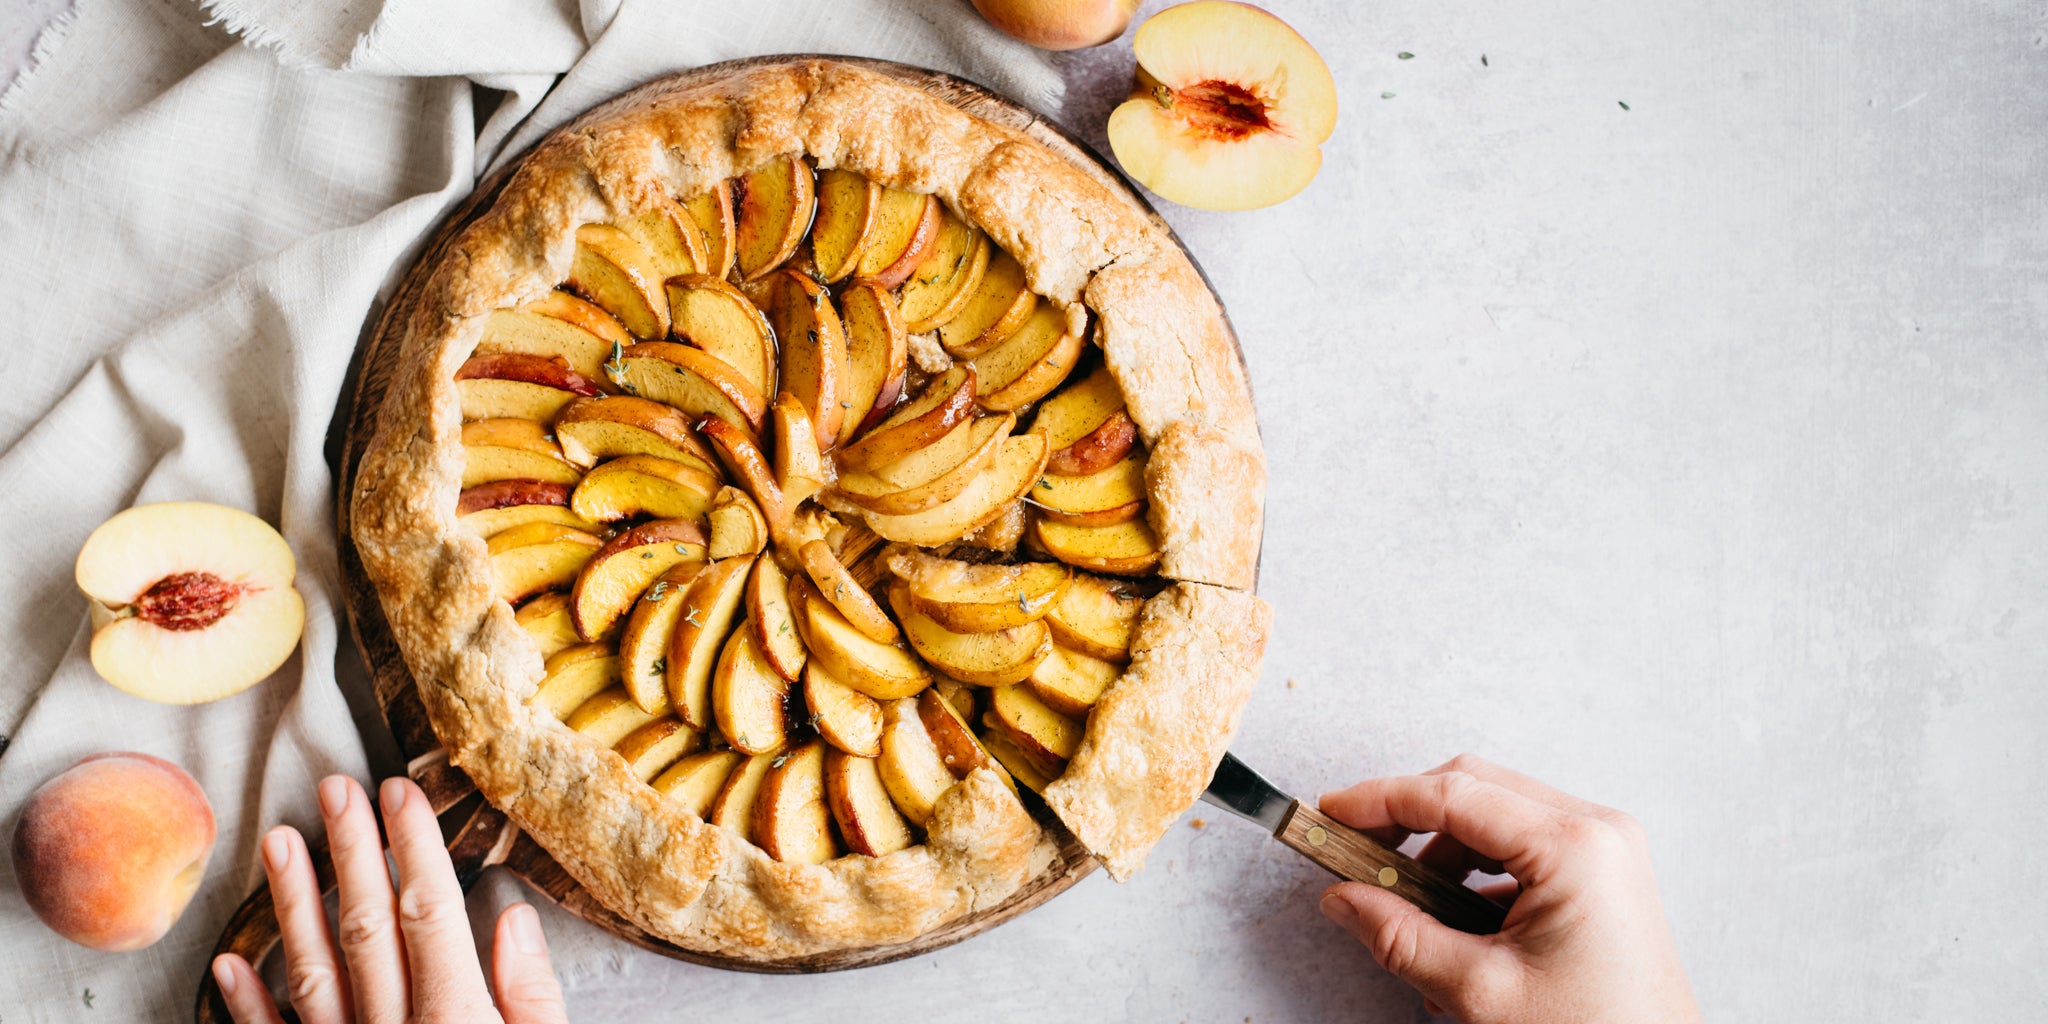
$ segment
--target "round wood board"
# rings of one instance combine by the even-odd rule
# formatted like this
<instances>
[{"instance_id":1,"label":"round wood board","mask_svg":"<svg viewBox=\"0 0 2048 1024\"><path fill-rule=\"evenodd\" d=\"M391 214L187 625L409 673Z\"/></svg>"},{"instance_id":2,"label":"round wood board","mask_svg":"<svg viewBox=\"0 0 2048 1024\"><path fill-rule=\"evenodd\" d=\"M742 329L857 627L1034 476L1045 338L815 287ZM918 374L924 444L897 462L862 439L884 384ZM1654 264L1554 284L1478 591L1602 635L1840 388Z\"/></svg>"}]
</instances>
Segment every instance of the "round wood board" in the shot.
<instances>
[{"instance_id":1,"label":"round wood board","mask_svg":"<svg viewBox=\"0 0 2048 1024\"><path fill-rule=\"evenodd\" d=\"M342 434L336 461L340 568L352 632L374 680L378 699L399 746L410 760L408 769L440 811L459 874L466 885L487 866L502 864L563 908L634 944L670 957L720 968L766 973L818 973L882 964L952 945L1031 909L1073 886L1095 868L1096 863L1041 804L1032 803L1034 812L1060 842L1053 866L1002 904L952 922L909 942L770 961L746 960L689 950L652 936L599 904L540 847L481 799L468 779L446 761L351 539L350 504L357 466L374 431L401 341L403 318L389 312L408 309L429 270L436 266L456 234L490 207L520 161L514 158L484 180L423 245L413 265L384 309L374 312L355 357L357 364L335 421ZM1171 235L1171 230L1122 174L1078 140L1035 113L980 86L948 74L885 61L822 54L756 57L710 65L674 75L668 80L686 85L761 66L820 58L855 64L910 82L968 112L1025 133L1087 173ZM265 894L259 893L238 913L219 950L263 953L276 937ZM208 1020L208 988L201 991L201 1020Z\"/></svg>"}]
</instances>

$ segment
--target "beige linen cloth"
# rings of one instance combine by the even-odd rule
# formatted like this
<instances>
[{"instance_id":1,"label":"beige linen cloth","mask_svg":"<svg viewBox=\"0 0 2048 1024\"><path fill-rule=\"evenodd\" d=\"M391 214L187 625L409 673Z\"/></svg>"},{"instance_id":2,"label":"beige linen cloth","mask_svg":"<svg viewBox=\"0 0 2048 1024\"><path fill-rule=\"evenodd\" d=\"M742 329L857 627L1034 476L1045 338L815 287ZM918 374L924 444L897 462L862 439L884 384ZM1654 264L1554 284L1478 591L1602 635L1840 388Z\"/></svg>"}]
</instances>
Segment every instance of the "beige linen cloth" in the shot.
<instances>
[{"instance_id":1,"label":"beige linen cloth","mask_svg":"<svg viewBox=\"0 0 2048 1024\"><path fill-rule=\"evenodd\" d=\"M30 915L0 843L0 1021L188 1021L209 952L231 911L262 878L255 851L262 830L283 821L317 833L313 780L336 770L367 779L371 760L350 709L376 722L340 618L327 434L364 319L422 237L490 164L609 95L666 72L744 55L828 51L890 58L961 73L1043 110L1057 110L1061 81L1045 55L997 35L961 0L631 0L215 0L84 0L38 42L35 63L0 99L0 352L9 398L0 404L0 491L6 498L0 631L10 655L0 663L0 830L11 836L21 802L38 784L89 752L143 750L185 766L208 792L220 833L204 886L168 937L144 952L101 955L55 937ZM309 616L300 654L265 684L208 706L171 708L131 697L98 680L86 656L85 603L72 587L72 558L93 526L133 502L202 499L250 510L279 525L296 552ZM556 948L564 972L619 951L588 937ZM503 102L480 121L479 88L504 92ZM516 894L501 881L491 902Z\"/></svg>"}]
</instances>

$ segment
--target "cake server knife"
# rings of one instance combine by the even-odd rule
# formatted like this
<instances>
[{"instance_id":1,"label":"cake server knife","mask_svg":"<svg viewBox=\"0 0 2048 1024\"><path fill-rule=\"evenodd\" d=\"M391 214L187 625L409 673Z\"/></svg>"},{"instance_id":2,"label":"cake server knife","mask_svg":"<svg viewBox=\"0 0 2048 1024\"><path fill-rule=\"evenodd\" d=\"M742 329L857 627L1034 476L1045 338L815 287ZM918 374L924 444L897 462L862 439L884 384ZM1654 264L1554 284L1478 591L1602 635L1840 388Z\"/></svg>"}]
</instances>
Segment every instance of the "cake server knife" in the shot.
<instances>
[{"instance_id":1,"label":"cake server knife","mask_svg":"<svg viewBox=\"0 0 2048 1024\"><path fill-rule=\"evenodd\" d=\"M1498 932L1507 911L1458 880L1404 855L1360 831L1335 821L1316 808L1290 797L1227 751L1201 799L1260 825L1281 842L1344 879L1378 885L1396 893L1450 927L1478 935Z\"/></svg>"}]
</instances>

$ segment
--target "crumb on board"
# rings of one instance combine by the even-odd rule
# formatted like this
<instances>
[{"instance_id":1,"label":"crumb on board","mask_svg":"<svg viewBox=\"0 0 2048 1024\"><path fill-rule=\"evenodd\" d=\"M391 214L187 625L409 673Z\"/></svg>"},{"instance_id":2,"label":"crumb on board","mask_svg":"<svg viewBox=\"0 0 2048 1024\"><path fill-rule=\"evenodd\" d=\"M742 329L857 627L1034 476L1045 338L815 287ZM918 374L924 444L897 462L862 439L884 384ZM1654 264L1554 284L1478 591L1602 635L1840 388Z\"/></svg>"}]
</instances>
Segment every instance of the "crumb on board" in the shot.
<instances>
[{"instance_id":1,"label":"crumb on board","mask_svg":"<svg viewBox=\"0 0 2048 1024\"><path fill-rule=\"evenodd\" d=\"M1297 681L1291 678L1286 681L1286 687L1289 689L1296 689L1298 685Z\"/></svg>"},{"instance_id":2,"label":"crumb on board","mask_svg":"<svg viewBox=\"0 0 2048 1024\"><path fill-rule=\"evenodd\" d=\"M1206 828L1207 824L1206 819L1197 817L1191 819L1188 823L1190 828L1199 830Z\"/></svg>"}]
</instances>

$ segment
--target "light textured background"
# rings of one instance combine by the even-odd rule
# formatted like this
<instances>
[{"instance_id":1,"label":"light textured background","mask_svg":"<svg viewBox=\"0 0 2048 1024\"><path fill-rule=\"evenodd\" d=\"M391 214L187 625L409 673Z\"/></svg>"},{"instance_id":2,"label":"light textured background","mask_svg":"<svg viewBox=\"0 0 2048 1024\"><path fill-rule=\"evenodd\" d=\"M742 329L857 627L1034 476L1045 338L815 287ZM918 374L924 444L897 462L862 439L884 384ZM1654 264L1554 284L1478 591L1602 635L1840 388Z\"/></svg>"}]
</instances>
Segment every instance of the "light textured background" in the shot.
<instances>
[{"instance_id":1,"label":"light textured background","mask_svg":"<svg viewBox=\"0 0 2048 1024\"><path fill-rule=\"evenodd\" d=\"M1272 469L1263 591L1278 611L1267 675L1234 749L1303 794L1476 751L1640 816L1652 834L1669 909L1701 999L1714 1019L1812 1021L2041 1018L2048 768L2037 741L2048 716L2048 4L2032 2L1689 0L1683 3L1271 0L1331 61L1345 105L1320 178L1301 198L1267 211L1226 215L1164 210L1224 295L1250 357ZM652 1011L659 1020L852 1018L1412 1021L1422 1009L1314 912L1321 874L1237 824L1198 808L1129 886L1096 879L987 937L905 964L807 980L720 974L605 943L560 913L545 919L558 945L588 948L568 977L577 1020ZM1127 81L1127 42L1072 58L1068 124L1091 135ZM0 8L0 78L12 73L57 0Z\"/></svg>"}]
</instances>

